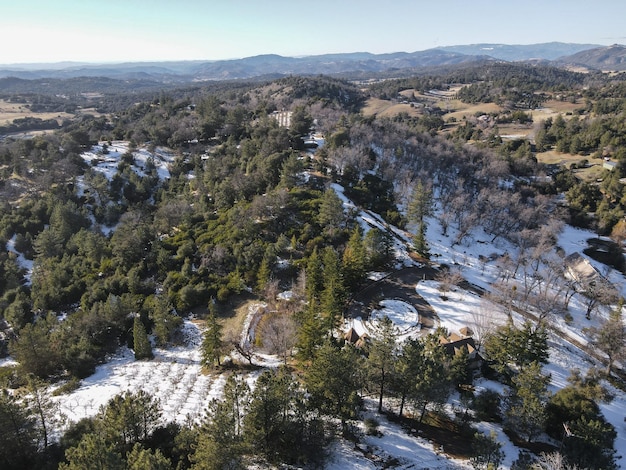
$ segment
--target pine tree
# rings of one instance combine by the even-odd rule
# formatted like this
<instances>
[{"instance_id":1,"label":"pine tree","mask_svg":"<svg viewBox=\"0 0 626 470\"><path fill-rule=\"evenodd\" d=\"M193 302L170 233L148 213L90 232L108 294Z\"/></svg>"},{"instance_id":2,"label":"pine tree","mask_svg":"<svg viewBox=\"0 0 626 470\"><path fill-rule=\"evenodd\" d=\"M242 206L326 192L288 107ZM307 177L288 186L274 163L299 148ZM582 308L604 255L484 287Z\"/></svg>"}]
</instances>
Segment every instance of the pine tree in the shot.
<instances>
[{"instance_id":1,"label":"pine tree","mask_svg":"<svg viewBox=\"0 0 626 470\"><path fill-rule=\"evenodd\" d=\"M426 225L423 221L419 223L418 229L414 237L413 242L415 251L421 256L427 259L431 258L430 257L430 249L426 237Z\"/></svg>"},{"instance_id":2,"label":"pine tree","mask_svg":"<svg viewBox=\"0 0 626 470\"><path fill-rule=\"evenodd\" d=\"M154 450L143 448L138 442L127 455L127 470L168 470L172 469L172 464L170 460L165 457L159 449Z\"/></svg>"},{"instance_id":3,"label":"pine tree","mask_svg":"<svg viewBox=\"0 0 626 470\"><path fill-rule=\"evenodd\" d=\"M309 302L319 299L320 294L323 288L323 270L321 260L316 246L308 257L305 272L306 270L306 295Z\"/></svg>"},{"instance_id":4,"label":"pine tree","mask_svg":"<svg viewBox=\"0 0 626 470\"><path fill-rule=\"evenodd\" d=\"M257 284L256 284L258 292L263 292L271 278L271 262L269 256L264 256L261 262L259 269L257 273Z\"/></svg>"},{"instance_id":5,"label":"pine tree","mask_svg":"<svg viewBox=\"0 0 626 470\"><path fill-rule=\"evenodd\" d=\"M418 181L413 191L412 196L407 209L407 217L411 222L419 224L424 223L424 218L433 214L432 190L423 186L422 181Z\"/></svg>"},{"instance_id":6,"label":"pine tree","mask_svg":"<svg viewBox=\"0 0 626 470\"><path fill-rule=\"evenodd\" d=\"M367 363L369 371L369 377L377 386L379 393L378 412L382 413L384 394L392 377L394 370L396 346L396 333L394 323L385 315L380 323L378 334L373 337L369 349L369 353Z\"/></svg>"},{"instance_id":7,"label":"pine tree","mask_svg":"<svg viewBox=\"0 0 626 470\"><path fill-rule=\"evenodd\" d=\"M203 470L242 469L246 468L243 463L243 455L246 450L242 420L247 415L250 390L245 381L235 375L230 375L226 382L221 400L214 400L210 403L207 416L201 426L195 451L191 457L194 470Z\"/></svg>"},{"instance_id":8,"label":"pine tree","mask_svg":"<svg viewBox=\"0 0 626 470\"><path fill-rule=\"evenodd\" d=\"M365 278L366 272L366 266L367 262L365 249L359 227L357 226L353 231L344 251L342 261L342 270L345 286L352 291L356 291Z\"/></svg>"},{"instance_id":9,"label":"pine tree","mask_svg":"<svg viewBox=\"0 0 626 470\"><path fill-rule=\"evenodd\" d=\"M332 344L328 339L317 351L311 366L305 371L305 386L310 395L311 404L322 413L339 418L344 428L347 420L356 417L361 400L358 391L362 388L361 361L359 354L351 346L339 349Z\"/></svg>"},{"instance_id":10,"label":"pine tree","mask_svg":"<svg viewBox=\"0 0 626 470\"><path fill-rule=\"evenodd\" d=\"M21 399L4 389L0 389L0 468L14 470L34 467L33 457L36 455L38 446L36 419L31 411Z\"/></svg>"},{"instance_id":11,"label":"pine tree","mask_svg":"<svg viewBox=\"0 0 626 470\"><path fill-rule=\"evenodd\" d=\"M126 468L120 453L116 451L113 445L109 443L102 437L96 434L85 434L77 446L67 449L65 453L66 463L60 463L59 470L82 470L86 469L97 470L122 470Z\"/></svg>"},{"instance_id":12,"label":"pine tree","mask_svg":"<svg viewBox=\"0 0 626 470\"><path fill-rule=\"evenodd\" d=\"M470 460L472 467L476 470L487 470L498 469L504 458L504 452L501 450L502 446L496 439L496 434L492 430L489 436L479 432L475 433L472 443L472 450L473 454Z\"/></svg>"},{"instance_id":13,"label":"pine tree","mask_svg":"<svg viewBox=\"0 0 626 470\"><path fill-rule=\"evenodd\" d=\"M305 310L299 314L299 326L297 335L296 352L297 358L301 361L308 361L313 358L316 350L323 343L323 332L322 321L319 315L319 307L317 301L311 300Z\"/></svg>"},{"instance_id":14,"label":"pine tree","mask_svg":"<svg viewBox=\"0 0 626 470\"><path fill-rule=\"evenodd\" d=\"M218 368L221 364L221 357L223 353L224 345L222 335L222 326L219 322L215 314L215 306L212 298L209 304L209 313L206 322L206 328L203 334L202 351L202 364L206 367L212 368L216 362Z\"/></svg>"},{"instance_id":15,"label":"pine tree","mask_svg":"<svg viewBox=\"0 0 626 470\"><path fill-rule=\"evenodd\" d=\"M165 296L151 296L147 301L152 310L150 314L150 319L154 322L153 331L157 346L165 346L170 340L176 330L180 327L183 322L181 317L173 313L173 307Z\"/></svg>"},{"instance_id":16,"label":"pine tree","mask_svg":"<svg viewBox=\"0 0 626 470\"><path fill-rule=\"evenodd\" d=\"M139 315L136 315L134 319L133 330L133 345L135 357L136 360L151 359L154 357L151 344L148 337L145 327Z\"/></svg>"},{"instance_id":17,"label":"pine tree","mask_svg":"<svg viewBox=\"0 0 626 470\"><path fill-rule=\"evenodd\" d=\"M329 237L334 238L344 226L346 221L346 216L343 209L343 203L337 194L333 189L327 189L323 195L318 214L318 220L324 231Z\"/></svg>"},{"instance_id":18,"label":"pine tree","mask_svg":"<svg viewBox=\"0 0 626 470\"><path fill-rule=\"evenodd\" d=\"M291 376L284 367L276 371L265 371L257 380L248 411L245 418L246 430L246 437L255 451L262 454L271 462L278 461L277 457L289 450L283 448L284 443L289 440L285 435L289 433L290 422L293 418L294 400L296 392L296 385Z\"/></svg>"},{"instance_id":19,"label":"pine tree","mask_svg":"<svg viewBox=\"0 0 626 470\"><path fill-rule=\"evenodd\" d=\"M346 294L337 254L332 247L326 247L323 254L324 278L324 288L321 294L320 306L325 329L330 335L338 327L342 317L346 298Z\"/></svg>"},{"instance_id":20,"label":"pine tree","mask_svg":"<svg viewBox=\"0 0 626 470\"><path fill-rule=\"evenodd\" d=\"M548 385L550 381L550 377L542 374L541 365L537 362L533 362L521 371L512 380L513 384L507 399L506 426L522 437L526 438L528 443L544 429L546 418L546 408L549 398Z\"/></svg>"}]
</instances>

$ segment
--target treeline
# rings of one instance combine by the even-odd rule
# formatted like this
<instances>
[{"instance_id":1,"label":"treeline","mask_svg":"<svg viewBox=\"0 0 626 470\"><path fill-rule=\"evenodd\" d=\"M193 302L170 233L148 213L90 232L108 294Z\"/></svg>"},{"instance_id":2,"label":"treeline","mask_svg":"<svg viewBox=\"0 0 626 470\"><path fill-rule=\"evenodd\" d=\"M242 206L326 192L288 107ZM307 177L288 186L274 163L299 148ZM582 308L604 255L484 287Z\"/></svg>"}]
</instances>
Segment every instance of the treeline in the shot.
<instances>
[{"instance_id":1,"label":"treeline","mask_svg":"<svg viewBox=\"0 0 626 470\"><path fill-rule=\"evenodd\" d=\"M525 104L529 108L538 106L543 98L539 93L556 92L569 92L581 90L584 84L594 82L599 77L568 71L555 67L495 62L486 62L479 65L460 66L435 75L417 76L410 78L384 81L371 85L368 89L371 95L384 99L395 99L399 91L413 89L422 93L432 89L445 90L454 84L466 84L458 93L458 98L468 103L487 102L500 103L506 101Z\"/></svg>"},{"instance_id":2,"label":"treeline","mask_svg":"<svg viewBox=\"0 0 626 470\"><path fill-rule=\"evenodd\" d=\"M59 128L60 126L59 122L53 118L44 120L36 117L25 117L23 118L14 119L9 125L0 126L0 134L5 134L28 131L35 130L54 130Z\"/></svg>"}]
</instances>

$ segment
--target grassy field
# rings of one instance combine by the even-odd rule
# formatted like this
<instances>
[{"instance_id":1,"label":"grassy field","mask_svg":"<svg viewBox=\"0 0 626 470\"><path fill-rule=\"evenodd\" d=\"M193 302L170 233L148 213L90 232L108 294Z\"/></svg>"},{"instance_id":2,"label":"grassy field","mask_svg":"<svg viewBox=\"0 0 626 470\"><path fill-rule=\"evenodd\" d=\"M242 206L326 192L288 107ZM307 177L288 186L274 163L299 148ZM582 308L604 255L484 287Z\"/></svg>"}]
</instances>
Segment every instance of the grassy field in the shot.
<instances>
[{"instance_id":1,"label":"grassy field","mask_svg":"<svg viewBox=\"0 0 626 470\"><path fill-rule=\"evenodd\" d=\"M603 165L604 161L600 158L594 158L590 156L573 155L568 153L561 153L553 150L536 154L538 161L545 164L555 164L567 167L574 163L579 164L583 159L588 161L587 167L574 170L575 174L585 181L590 182L596 181L601 176L604 171Z\"/></svg>"},{"instance_id":2,"label":"grassy field","mask_svg":"<svg viewBox=\"0 0 626 470\"><path fill-rule=\"evenodd\" d=\"M0 125L5 125L10 124L13 120L26 117L36 117L44 120L51 119L56 119L60 121L63 119L70 119L75 116L72 114L61 112L51 112L37 113L33 112L21 103L13 103L0 100Z\"/></svg>"},{"instance_id":3,"label":"grassy field","mask_svg":"<svg viewBox=\"0 0 626 470\"><path fill-rule=\"evenodd\" d=\"M412 107L408 104L399 103L395 103L391 101L374 98L367 99L367 102L362 111L365 116L371 116L373 115L381 117L392 117L401 113L406 113L412 116L420 116L419 108Z\"/></svg>"}]
</instances>

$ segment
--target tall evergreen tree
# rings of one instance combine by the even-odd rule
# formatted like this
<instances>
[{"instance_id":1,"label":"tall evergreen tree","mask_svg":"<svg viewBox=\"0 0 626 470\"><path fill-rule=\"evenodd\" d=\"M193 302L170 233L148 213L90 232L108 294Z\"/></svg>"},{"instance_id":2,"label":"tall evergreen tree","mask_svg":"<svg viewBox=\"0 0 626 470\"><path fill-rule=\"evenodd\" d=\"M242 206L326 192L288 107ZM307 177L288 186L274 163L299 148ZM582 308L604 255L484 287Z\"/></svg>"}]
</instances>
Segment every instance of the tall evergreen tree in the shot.
<instances>
[{"instance_id":1,"label":"tall evergreen tree","mask_svg":"<svg viewBox=\"0 0 626 470\"><path fill-rule=\"evenodd\" d=\"M323 269L321 259L316 246L308 257L305 271L306 273L306 292L307 300L310 302L314 300L318 300L324 284L323 279Z\"/></svg>"},{"instance_id":2,"label":"tall evergreen tree","mask_svg":"<svg viewBox=\"0 0 626 470\"><path fill-rule=\"evenodd\" d=\"M58 466L60 470L82 470L86 469L101 470L124 470L126 467L121 455L115 448L115 446L109 443L102 437L97 434L89 434L83 435L83 437L77 446L67 449L65 453L66 463L62 463Z\"/></svg>"},{"instance_id":3,"label":"tall evergreen tree","mask_svg":"<svg viewBox=\"0 0 626 470\"><path fill-rule=\"evenodd\" d=\"M322 320L319 314L319 303L314 300L310 300L306 308L298 315L299 319L299 326L297 334L296 352L297 358L301 361L309 361L313 358L318 347L322 344L324 335Z\"/></svg>"},{"instance_id":4,"label":"tall evergreen tree","mask_svg":"<svg viewBox=\"0 0 626 470\"><path fill-rule=\"evenodd\" d=\"M133 344L135 359L139 360L146 359L151 359L154 357L151 344L148 337L145 327L139 315L136 315L134 319L133 328Z\"/></svg>"},{"instance_id":5,"label":"tall evergreen tree","mask_svg":"<svg viewBox=\"0 0 626 470\"><path fill-rule=\"evenodd\" d=\"M362 367L360 357L356 351L350 346L339 349L328 340L317 350L314 360L305 373L304 382L306 388L310 395L311 404L322 413L339 418L344 428L348 419L356 418L361 402L359 391L362 386L363 378L361 373Z\"/></svg>"},{"instance_id":6,"label":"tall evergreen tree","mask_svg":"<svg viewBox=\"0 0 626 470\"><path fill-rule=\"evenodd\" d=\"M367 262L365 249L360 229L357 225L352 233L344 251L342 261L342 270L345 286L351 291L356 291L365 278Z\"/></svg>"},{"instance_id":7,"label":"tall evergreen tree","mask_svg":"<svg viewBox=\"0 0 626 470\"><path fill-rule=\"evenodd\" d=\"M247 448L244 437L243 421L248 412L249 396L250 391L245 381L236 375L230 375L226 382L221 400L212 400L207 415L199 430L198 441L191 459L194 464L191 468L199 470L244 469L243 456L246 452Z\"/></svg>"},{"instance_id":8,"label":"tall evergreen tree","mask_svg":"<svg viewBox=\"0 0 626 470\"><path fill-rule=\"evenodd\" d=\"M329 246L324 249L323 257L324 277L324 288L321 294L321 299L320 306L325 330L330 334L338 327L343 315L343 310L345 305L346 295L344 283L337 254L333 248Z\"/></svg>"},{"instance_id":9,"label":"tall evergreen tree","mask_svg":"<svg viewBox=\"0 0 626 470\"><path fill-rule=\"evenodd\" d=\"M369 347L367 363L370 380L375 383L378 390L378 412L381 413L383 408L383 400L386 389L392 380L396 358L396 332L393 322L385 315L379 325L377 334L373 336Z\"/></svg>"},{"instance_id":10,"label":"tall evergreen tree","mask_svg":"<svg viewBox=\"0 0 626 470\"><path fill-rule=\"evenodd\" d=\"M337 194L333 189L327 189L324 193L319 209L318 216L318 220L323 229L324 233L333 238L344 228L346 221L346 216L343 209L343 203Z\"/></svg>"},{"instance_id":11,"label":"tall evergreen tree","mask_svg":"<svg viewBox=\"0 0 626 470\"><path fill-rule=\"evenodd\" d=\"M201 347L202 351L202 364L206 367L212 368L216 363L218 367L221 365L221 357L223 354L224 348L224 344L222 336L222 327L217 318L215 312L215 306L212 298L209 304L209 313L206 322L206 328L203 334L203 339Z\"/></svg>"},{"instance_id":12,"label":"tall evergreen tree","mask_svg":"<svg viewBox=\"0 0 626 470\"><path fill-rule=\"evenodd\" d=\"M431 258L430 257L430 248L426 236L426 223L422 221L418 223L418 229L416 233L413 238L413 247L416 252L421 256L427 259Z\"/></svg>"},{"instance_id":13,"label":"tall evergreen tree","mask_svg":"<svg viewBox=\"0 0 626 470\"><path fill-rule=\"evenodd\" d=\"M19 470L33 467L38 445L38 433L35 416L25 403L13 394L4 389L0 389L0 467L9 470Z\"/></svg>"},{"instance_id":14,"label":"tall evergreen tree","mask_svg":"<svg viewBox=\"0 0 626 470\"><path fill-rule=\"evenodd\" d=\"M546 419L546 408L549 398L548 385L551 377L542 374L541 365L537 362L533 362L512 379L513 385L507 398L506 421L506 426L521 436L526 438L528 443L544 429Z\"/></svg>"},{"instance_id":15,"label":"tall evergreen tree","mask_svg":"<svg viewBox=\"0 0 626 470\"><path fill-rule=\"evenodd\" d=\"M482 433L475 433L472 443L472 455L470 458L470 462L475 470L497 470L504 459L504 453L502 450L502 444L497 441L495 432L492 430L489 436Z\"/></svg>"},{"instance_id":16,"label":"tall evergreen tree","mask_svg":"<svg viewBox=\"0 0 626 470\"><path fill-rule=\"evenodd\" d=\"M426 216L431 216L433 212L433 200L432 190L424 186L420 179L416 184L413 190L412 195L407 208L407 218L412 222L418 224L423 223Z\"/></svg>"}]
</instances>

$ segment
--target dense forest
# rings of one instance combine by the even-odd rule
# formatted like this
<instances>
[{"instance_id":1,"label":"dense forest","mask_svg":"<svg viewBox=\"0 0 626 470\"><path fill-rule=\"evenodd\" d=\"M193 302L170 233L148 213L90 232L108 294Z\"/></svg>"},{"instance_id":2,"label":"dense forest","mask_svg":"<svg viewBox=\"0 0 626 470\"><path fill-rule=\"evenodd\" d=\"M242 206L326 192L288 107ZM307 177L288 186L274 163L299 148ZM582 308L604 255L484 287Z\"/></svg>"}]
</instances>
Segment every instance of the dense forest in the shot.
<instances>
[{"instance_id":1,"label":"dense forest","mask_svg":"<svg viewBox=\"0 0 626 470\"><path fill-rule=\"evenodd\" d=\"M625 77L573 73L549 67L493 64L460 68L452 73L382 81L367 87L327 77L288 77L265 82L228 82L183 88L112 91L88 102L79 93L63 99L20 90L1 96L36 110L74 112L78 106L95 110L58 124L29 118L0 128L0 133L47 129L31 138L5 137L0 143L0 310L3 322L1 352L17 360L19 367L0 367L0 461L5 469L34 468L243 468L254 463L323 467L329 444L336 435L351 437L365 394L398 404L391 414L417 428L454 391L462 391L475 416L498 422L529 445L542 433L561 440L560 422L567 420L580 442L559 448L566 461L581 468L615 468L614 429L601 415L597 403L606 399L599 375L571 377L568 386L550 396L540 365L547 363L546 319L566 313L575 286L564 276L565 264L554 252L554 237L564 222L591 228L621 244L626 237ZM449 333L439 330L396 345L390 326L364 348L351 347L335 334L352 296L367 284L367 272L394 268L390 229L363 231L354 214L346 210L331 183L338 183L359 207L379 214L387 225L412 232L414 257L427 264L430 254L424 230L436 208L444 231L454 231L459 245L479 226L492 240L506 240L519 248L518 256L502 261L502 271L519 273L524 282L512 288L506 275L491 295L493 300L538 312L539 321L501 327L488 336L482 348L490 363L482 371L511 387L507 397L470 393L474 373L465 355L446 356L438 338ZM176 344L178 329L190 313L207 322L201 350L206 371L230 371L221 400L215 400L200 424L163 423L158 402L147 394L119 394L91 418L65 426L63 435L51 438L56 423L50 383L63 393L77 386L123 344L132 348L138 360L151 360L153 347ZM367 117L359 111L369 97L397 99L399 91L442 89L464 83L456 96L465 103L492 102L506 106L499 123L528 120L527 112L555 95L581 103L575 115L544 120L532 141L508 141L470 119L444 134L445 123L436 109L421 116ZM223 361L237 343L222 330L221 321L238 301L254 297L272 306L261 331L284 361L283 367L261 372L252 389L240 374L252 366ZM570 167L552 168L537 161L536 153L549 149L589 157L594 153L618 162L599 182L581 181ZM467 413L458 430L475 468L486 468L499 457L493 437L474 432ZM614 292L598 287L587 291L588 313L616 303ZM96 168L121 140L128 148L108 177ZM612 321L597 332L599 348L606 350L618 322ZM325 144L314 153L306 149L312 133L323 136ZM624 340L611 357L608 374L626 354ZM161 147L172 156L165 175L156 156ZM290 288L296 295L292 302L276 302L276 292ZM291 110L289 127L280 126L273 112ZM137 153L142 148L153 154L140 169ZM454 270L443 266L440 279L450 281ZM517 468L535 468L527 455ZM406 416L405 402L421 412ZM33 262L30 274L18 258ZM91 162L82 157L89 150L97 155ZM538 266L551 266L550 277Z\"/></svg>"}]
</instances>

